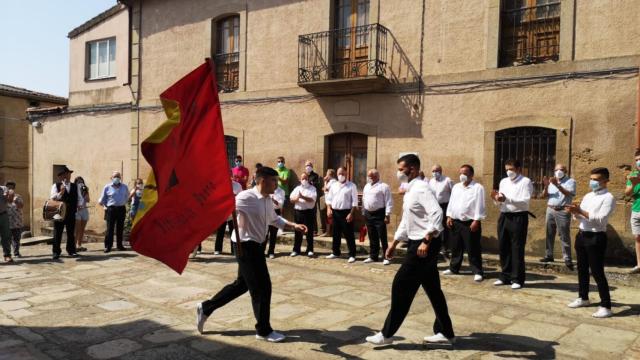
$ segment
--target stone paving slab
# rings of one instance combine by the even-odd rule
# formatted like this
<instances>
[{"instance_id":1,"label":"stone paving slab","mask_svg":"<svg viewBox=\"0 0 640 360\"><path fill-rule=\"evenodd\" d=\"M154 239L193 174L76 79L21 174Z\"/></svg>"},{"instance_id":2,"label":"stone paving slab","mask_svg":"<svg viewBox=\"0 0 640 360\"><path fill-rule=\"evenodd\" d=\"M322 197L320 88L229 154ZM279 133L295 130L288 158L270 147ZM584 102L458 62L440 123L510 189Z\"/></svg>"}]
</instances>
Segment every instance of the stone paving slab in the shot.
<instances>
[{"instance_id":1,"label":"stone paving slab","mask_svg":"<svg viewBox=\"0 0 640 360\"><path fill-rule=\"evenodd\" d=\"M317 258L279 256L268 262L273 285L271 325L289 337L278 345L255 340L254 319L248 292L215 312L206 323L204 335L194 331L195 305L210 296L237 277L237 266L233 257L204 254L190 263L181 277L158 262L129 251L103 254L99 244L89 243L89 251L77 259L64 257L58 262L51 262L49 246L35 245L24 249L24 258L11 265L0 265L0 359L257 359L430 359L579 358L602 359L639 359L640 352L640 288L617 283L611 285L615 317L608 319L594 319L590 315L596 308L568 309L565 305L576 297L576 277L545 270L529 272L527 285L520 291L490 285L496 275L489 266L485 282L475 284L469 276L440 276L458 339L454 347L424 346L421 338L431 334L434 315L424 291L419 291L405 322L394 338L396 342L390 346L375 347L365 343L363 339L381 328L390 305L390 285L399 265L362 264L363 256L354 264L347 264L346 259L326 260L320 247ZM598 298L593 286L592 301Z\"/></svg>"}]
</instances>

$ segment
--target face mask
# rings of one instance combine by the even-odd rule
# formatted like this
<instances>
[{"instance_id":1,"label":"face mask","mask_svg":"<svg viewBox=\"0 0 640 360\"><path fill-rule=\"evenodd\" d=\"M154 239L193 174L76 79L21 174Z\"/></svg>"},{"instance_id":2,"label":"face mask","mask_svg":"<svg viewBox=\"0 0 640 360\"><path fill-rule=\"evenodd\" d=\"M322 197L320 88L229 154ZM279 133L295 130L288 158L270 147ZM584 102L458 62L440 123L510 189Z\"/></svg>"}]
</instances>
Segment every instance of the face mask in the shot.
<instances>
[{"instance_id":1,"label":"face mask","mask_svg":"<svg viewBox=\"0 0 640 360\"><path fill-rule=\"evenodd\" d=\"M284 167L284 163L280 162L278 162L277 165L278 168L282 168Z\"/></svg>"},{"instance_id":2,"label":"face mask","mask_svg":"<svg viewBox=\"0 0 640 360\"><path fill-rule=\"evenodd\" d=\"M305 169L306 173L308 174L312 172L313 171L313 167L311 166L306 166Z\"/></svg>"},{"instance_id":3,"label":"face mask","mask_svg":"<svg viewBox=\"0 0 640 360\"><path fill-rule=\"evenodd\" d=\"M594 180L590 180L589 184L590 188L594 191L596 191L600 189L600 183L598 181Z\"/></svg>"},{"instance_id":4,"label":"face mask","mask_svg":"<svg viewBox=\"0 0 640 360\"><path fill-rule=\"evenodd\" d=\"M508 177L512 180L516 178L517 174L516 172L509 170L506 172Z\"/></svg>"},{"instance_id":5,"label":"face mask","mask_svg":"<svg viewBox=\"0 0 640 360\"><path fill-rule=\"evenodd\" d=\"M432 177L436 179L436 180L440 179L441 173L439 172L432 172Z\"/></svg>"},{"instance_id":6,"label":"face mask","mask_svg":"<svg viewBox=\"0 0 640 360\"><path fill-rule=\"evenodd\" d=\"M400 183L407 183L408 181L408 176L402 171L398 171L397 174L397 178Z\"/></svg>"},{"instance_id":7,"label":"face mask","mask_svg":"<svg viewBox=\"0 0 640 360\"><path fill-rule=\"evenodd\" d=\"M307 186L309 184L307 180L301 180L302 187L303 186Z\"/></svg>"},{"instance_id":8,"label":"face mask","mask_svg":"<svg viewBox=\"0 0 640 360\"><path fill-rule=\"evenodd\" d=\"M83 185L84 187L84 183L82 182L78 182L77 185L82 187Z\"/></svg>"},{"instance_id":9,"label":"face mask","mask_svg":"<svg viewBox=\"0 0 640 360\"><path fill-rule=\"evenodd\" d=\"M236 166L238 166L238 167L242 165L242 161L235 161Z\"/></svg>"},{"instance_id":10,"label":"face mask","mask_svg":"<svg viewBox=\"0 0 640 360\"><path fill-rule=\"evenodd\" d=\"M636 165L639 169L640 167L640 160L636 161Z\"/></svg>"},{"instance_id":11,"label":"face mask","mask_svg":"<svg viewBox=\"0 0 640 360\"><path fill-rule=\"evenodd\" d=\"M466 175L462 174L461 174L459 178L460 180L460 182L465 183L468 181L468 177Z\"/></svg>"},{"instance_id":12,"label":"face mask","mask_svg":"<svg viewBox=\"0 0 640 360\"><path fill-rule=\"evenodd\" d=\"M338 180L340 183L344 183L346 181L346 177L343 175L338 175Z\"/></svg>"},{"instance_id":13,"label":"face mask","mask_svg":"<svg viewBox=\"0 0 640 360\"><path fill-rule=\"evenodd\" d=\"M372 179L368 177L367 179L367 183L369 184L373 184L373 179Z\"/></svg>"},{"instance_id":14,"label":"face mask","mask_svg":"<svg viewBox=\"0 0 640 360\"><path fill-rule=\"evenodd\" d=\"M119 185L121 183L121 179L118 177L116 177L112 179L112 183L115 185Z\"/></svg>"},{"instance_id":15,"label":"face mask","mask_svg":"<svg viewBox=\"0 0 640 360\"><path fill-rule=\"evenodd\" d=\"M141 190L137 190L136 192L136 196L138 197L142 197L143 193L143 191Z\"/></svg>"},{"instance_id":16,"label":"face mask","mask_svg":"<svg viewBox=\"0 0 640 360\"><path fill-rule=\"evenodd\" d=\"M564 178L565 174L564 171L560 170L556 170L558 171L555 171L555 176L557 179L561 179Z\"/></svg>"}]
</instances>

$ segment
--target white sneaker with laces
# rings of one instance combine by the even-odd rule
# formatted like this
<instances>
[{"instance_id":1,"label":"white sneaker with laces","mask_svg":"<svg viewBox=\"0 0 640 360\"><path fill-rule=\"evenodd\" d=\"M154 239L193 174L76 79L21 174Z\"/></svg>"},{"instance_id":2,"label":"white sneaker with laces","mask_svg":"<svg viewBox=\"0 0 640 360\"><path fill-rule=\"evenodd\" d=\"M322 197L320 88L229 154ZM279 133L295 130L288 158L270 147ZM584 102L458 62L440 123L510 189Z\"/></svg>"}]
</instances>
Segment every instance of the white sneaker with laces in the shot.
<instances>
[{"instance_id":1,"label":"white sneaker with laces","mask_svg":"<svg viewBox=\"0 0 640 360\"><path fill-rule=\"evenodd\" d=\"M329 259L334 259L339 257L333 254L329 254L331 255L328 255L324 258Z\"/></svg>"},{"instance_id":2,"label":"white sneaker with laces","mask_svg":"<svg viewBox=\"0 0 640 360\"><path fill-rule=\"evenodd\" d=\"M607 318L612 316L613 314L611 310L601 306L599 306L597 311L591 315L593 316L591 317L598 318Z\"/></svg>"},{"instance_id":3,"label":"white sneaker with laces","mask_svg":"<svg viewBox=\"0 0 640 360\"><path fill-rule=\"evenodd\" d=\"M349 263L354 263L356 261L355 257L349 257L348 262Z\"/></svg>"},{"instance_id":4,"label":"white sneaker with laces","mask_svg":"<svg viewBox=\"0 0 640 360\"><path fill-rule=\"evenodd\" d=\"M203 312L202 303L198 303L196 310L197 316L196 323L198 332L201 334L203 333L204 324L208 318Z\"/></svg>"},{"instance_id":5,"label":"white sneaker with laces","mask_svg":"<svg viewBox=\"0 0 640 360\"><path fill-rule=\"evenodd\" d=\"M499 279L497 280L492 284L495 286L499 286L506 285L502 280Z\"/></svg>"},{"instance_id":6,"label":"white sneaker with laces","mask_svg":"<svg viewBox=\"0 0 640 360\"><path fill-rule=\"evenodd\" d=\"M449 269L447 269L443 271L442 274L445 275L454 275L454 273Z\"/></svg>"},{"instance_id":7,"label":"white sneaker with laces","mask_svg":"<svg viewBox=\"0 0 640 360\"><path fill-rule=\"evenodd\" d=\"M280 342L286 338L286 336L282 334L275 331L272 331L269 335L265 336L261 336L257 334L256 335L256 339L271 342Z\"/></svg>"},{"instance_id":8,"label":"white sneaker with laces","mask_svg":"<svg viewBox=\"0 0 640 360\"><path fill-rule=\"evenodd\" d=\"M516 290L520 289L523 287L518 283L514 283L516 282L512 283L511 288L511 289Z\"/></svg>"},{"instance_id":9,"label":"white sneaker with laces","mask_svg":"<svg viewBox=\"0 0 640 360\"><path fill-rule=\"evenodd\" d=\"M373 259L369 258L366 259L362 262L365 263L372 263L373 261Z\"/></svg>"},{"instance_id":10,"label":"white sneaker with laces","mask_svg":"<svg viewBox=\"0 0 640 360\"><path fill-rule=\"evenodd\" d=\"M383 261L383 265L385 265L385 266L390 264L390 261L388 259L384 259Z\"/></svg>"},{"instance_id":11,"label":"white sneaker with laces","mask_svg":"<svg viewBox=\"0 0 640 360\"><path fill-rule=\"evenodd\" d=\"M269 259L274 259L275 257L275 255L273 254L269 254L268 258L269 256Z\"/></svg>"},{"instance_id":12,"label":"white sneaker with laces","mask_svg":"<svg viewBox=\"0 0 640 360\"><path fill-rule=\"evenodd\" d=\"M584 300L581 298L577 298L572 302L566 305L570 308L574 308L585 307L590 305L590 301L588 300Z\"/></svg>"},{"instance_id":13,"label":"white sneaker with laces","mask_svg":"<svg viewBox=\"0 0 640 360\"><path fill-rule=\"evenodd\" d=\"M392 344L393 342L392 338L385 338L381 332L379 332L374 335L366 337L366 341L372 344L377 345L383 345Z\"/></svg>"},{"instance_id":14,"label":"white sneaker with laces","mask_svg":"<svg viewBox=\"0 0 640 360\"><path fill-rule=\"evenodd\" d=\"M308 257L313 257L314 255L314 253L310 251L307 253Z\"/></svg>"},{"instance_id":15,"label":"white sneaker with laces","mask_svg":"<svg viewBox=\"0 0 640 360\"><path fill-rule=\"evenodd\" d=\"M441 333L437 333L436 335L424 337L424 341L428 343L443 343L454 344L455 342L455 338L448 339Z\"/></svg>"},{"instance_id":16,"label":"white sneaker with laces","mask_svg":"<svg viewBox=\"0 0 640 360\"><path fill-rule=\"evenodd\" d=\"M220 251L214 251L214 255L220 255Z\"/></svg>"},{"instance_id":17,"label":"white sneaker with laces","mask_svg":"<svg viewBox=\"0 0 640 360\"><path fill-rule=\"evenodd\" d=\"M295 252L291 252L290 257L294 257L298 256L298 253L294 251Z\"/></svg>"},{"instance_id":18,"label":"white sneaker with laces","mask_svg":"<svg viewBox=\"0 0 640 360\"><path fill-rule=\"evenodd\" d=\"M474 281L477 282L482 282L484 278L483 277L483 276L479 274L475 274L477 275L474 275Z\"/></svg>"}]
</instances>

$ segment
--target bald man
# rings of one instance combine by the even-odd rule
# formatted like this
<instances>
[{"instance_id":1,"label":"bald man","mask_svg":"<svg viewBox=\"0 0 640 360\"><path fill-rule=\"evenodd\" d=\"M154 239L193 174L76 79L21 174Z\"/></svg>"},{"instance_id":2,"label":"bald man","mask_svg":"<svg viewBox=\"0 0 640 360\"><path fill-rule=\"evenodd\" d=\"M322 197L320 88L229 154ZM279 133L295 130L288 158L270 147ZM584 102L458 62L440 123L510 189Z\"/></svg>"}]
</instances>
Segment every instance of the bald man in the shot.
<instances>
[{"instance_id":1,"label":"bald man","mask_svg":"<svg viewBox=\"0 0 640 360\"><path fill-rule=\"evenodd\" d=\"M556 164L554 171L554 176L549 178L545 176L543 180L544 185L543 196L548 198L546 213L546 253L544 258L540 259L541 262L554 262L554 244L556 233L559 235L562 246L563 259L568 269L573 270L573 266L571 254L570 226L571 220L571 214L564 208L572 203L573 199L576 195L576 184L575 180L569 177L566 166L562 164Z\"/></svg>"},{"instance_id":2,"label":"bald man","mask_svg":"<svg viewBox=\"0 0 640 360\"><path fill-rule=\"evenodd\" d=\"M114 171L111 177L111 181L104 187L98 204L102 205L105 211L105 217L107 224L107 228L104 243L104 252L107 253L111 251L113 245L114 231L115 230L117 245L117 250L126 250L123 244L123 239L124 223L126 215L126 204L128 199L129 191L127 185L122 183L122 174L118 171Z\"/></svg>"}]
</instances>

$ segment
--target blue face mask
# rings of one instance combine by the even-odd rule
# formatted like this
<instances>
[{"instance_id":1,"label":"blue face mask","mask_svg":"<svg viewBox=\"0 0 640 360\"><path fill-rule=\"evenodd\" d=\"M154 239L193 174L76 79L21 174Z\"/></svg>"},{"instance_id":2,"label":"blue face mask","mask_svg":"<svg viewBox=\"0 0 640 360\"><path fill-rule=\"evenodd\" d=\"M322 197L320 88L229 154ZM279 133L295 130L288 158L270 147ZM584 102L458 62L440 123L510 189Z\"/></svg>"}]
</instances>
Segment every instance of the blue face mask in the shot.
<instances>
[{"instance_id":1,"label":"blue face mask","mask_svg":"<svg viewBox=\"0 0 640 360\"><path fill-rule=\"evenodd\" d=\"M284 167L284 163L280 162L278 162L277 165L278 168L282 168Z\"/></svg>"},{"instance_id":2,"label":"blue face mask","mask_svg":"<svg viewBox=\"0 0 640 360\"><path fill-rule=\"evenodd\" d=\"M640 167L640 160L636 161L636 165L639 169Z\"/></svg>"},{"instance_id":3,"label":"blue face mask","mask_svg":"<svg viewBox=\"0 0 640 360\"><path fill-rule=\"evenodd\" d=\"M589 184L590 188L594 191L596 191L600 189L600 183L598 181L594 180L590 180Z\"/></svg>"},{"instance_id":4,"label":"blue face mask","mask_svg":"<svg viewBox=\"0 0 640 360\"><path fill-rule=\"evenodd\" d=\"M117 177L116 177L112 179L112 183L115 185L119 185L121 183L121 179Z\"/></svg>"}]
</instances>

